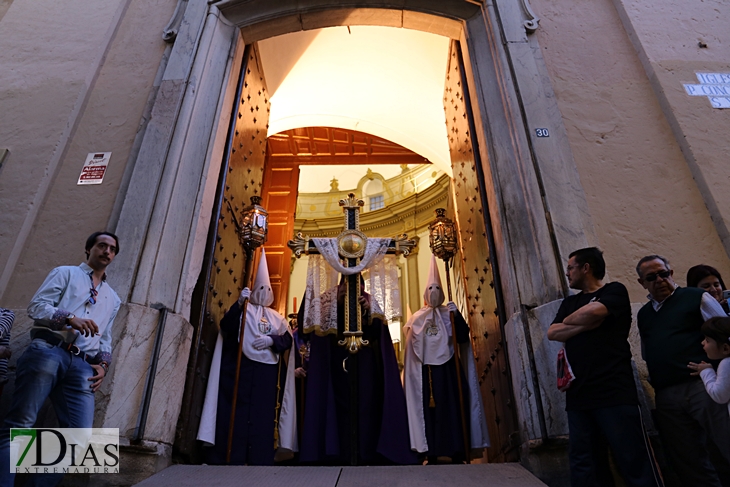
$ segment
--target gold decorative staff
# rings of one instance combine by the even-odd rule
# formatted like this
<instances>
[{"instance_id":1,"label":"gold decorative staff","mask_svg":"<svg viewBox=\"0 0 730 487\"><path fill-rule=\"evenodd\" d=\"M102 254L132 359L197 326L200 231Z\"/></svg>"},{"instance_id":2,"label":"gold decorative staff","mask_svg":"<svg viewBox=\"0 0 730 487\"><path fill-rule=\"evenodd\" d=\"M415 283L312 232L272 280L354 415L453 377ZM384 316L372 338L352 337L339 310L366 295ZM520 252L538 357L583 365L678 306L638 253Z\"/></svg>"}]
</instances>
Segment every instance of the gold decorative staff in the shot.
<instances>
[{"instance_id":1,"label":"gold decorative staff","mask_svg":"<svg viewBox=\"0 0 730 487\"><path fill-rule=\"evenodd\" d=\"M436 219L429 226L429 245L433 254L444 261L446 269L446 276L448 295L448 300L452 302L452 294L450 278L450 262L453 267L453 258L458 248L456 224L445 216L446 212L445 208L436 208ZM461 424L464 444L464 450L467 464L470 463L471 456L470 443L467 431L462 382L460 357L455 327L455 318L454 311L449 312L452 331L452 339L456 369L459 399Z\"/></svg>"},{"instance_id":2,"label":"gold decorative staff","mask_svg":"<svg viewBox=\"0 0 730 487\"><path fill-rule=\"evenodd\" d=\"M254 255L256 248L264 244L267 237L267 221L268 213L260 204L261 200L260 196L251 196L251 205L242 210L242 220L240 224L235 218L239 240L244 249L246 257L246 267L244 277L245 287L251 288L252 284ZM249 299L246 298L242 306L237 357L237 361L231 410L227 448L226 463L230 464L233 439L235 418L239 385L245 324L246 315Z\"/></svg>"}]
</instances>

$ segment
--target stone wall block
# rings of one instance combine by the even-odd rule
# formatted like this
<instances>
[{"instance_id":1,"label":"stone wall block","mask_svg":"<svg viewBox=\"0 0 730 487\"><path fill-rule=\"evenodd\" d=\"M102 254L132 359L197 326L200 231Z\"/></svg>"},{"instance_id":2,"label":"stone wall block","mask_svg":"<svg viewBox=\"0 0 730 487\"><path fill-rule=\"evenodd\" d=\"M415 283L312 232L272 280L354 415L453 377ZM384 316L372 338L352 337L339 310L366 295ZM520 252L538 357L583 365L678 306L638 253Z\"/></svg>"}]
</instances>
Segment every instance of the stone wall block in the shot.
<instances>
[{"instance_id":1,"label":"stone wall block","mask_svg":"<svg viewBox=\"0 0 730 487\"><path fill-rule=\"evenodd\" d=\"M219 115L214 123L206 156L193 215L193 223L188 237L187 256L183 263L182 274L183 278L175 307L182 316L189 316L193 292L202 268L210 225L221 168L225 154L225 142L228 136L231 118L231 108L234 104L238 83L238 74L241 69L245 47L242 36L238 32L235 36L235 46L231 50L228 67L223 79L228 81L221 91L218 103L218 111Z\"/></svg>"},{"instance_id":2,"label":"stone wall block","mask_svg":"<svg viewBox=\"0 0 730 487\"><path fill-rule=\"evenodd\" d=\"M557 389L557 369L556 365L557 353L564 345L560 342L555 342L547 339L547 331L558 310L562 300L557 300L530 310L527 314L527 318L531 336L536 369L548 435L551 438L568 434L567 416L565 412L565 394Z\"/></svg>"},{"instance_id":3,"label":"stone wall block","mask_svg":"<svg viewBox=\"0 0 730 487\"><path fill-rule=\"evenodd\" d=\"M162 80L145 135L130 182L129 187L115 232L128 243L120 254L115 260L114 273L110 275L110 282L123 301L127 300L132 291L140 257L145 241L149 220L155 205L160 178L164 169L165 161L169 140L172 134L174 119L178 111L184 91L184 82L180 80Z\"/></svg>"},{"instance_id":4,"label":"stone wall block","mask_svg":"<svg viewBox=\"0 0 730 487\"><path fill-rule=\"evenodd\" d=\"M403 11L403 23L401 27L416 30L421 30L434 33L455 39L460 38L462 28L460 23L444 17L437 17L419 12L409 11Z\"/></svg>"},{"instance_id":5,"label":"stone wall block","mask_svg":"<svg viewBox=\"0 0 730 487\"><path fill-rule=\"evenodd\" d=\"M469 85L473 105L479 109L475 113L475 123L491 212L507 314L517 313L522 304L536 306L562 297L561 279L555 251L546 218L534 165L532 161L512 77L505 54L495 35L492 22L485 23L485 17L479 16L467 22L466 42L469 58L465 58L467 73L474 81ZM493 20L494 12L490 10L488 18Z\"/></svg>"},{"instance_id":6,"label":"stone wall block","mask_svg":"<svg viewBox=\"0 0 730 487\"><path fill-rule=\"evenodd\" d=\"M500 1L494 0L491 4L495 4L498 8L501 21L501 25L505 40L509 43L527 43L527 34L523 23L527 20L524 10L521 4L523 0L516 0Z\"/></svg>"},{"instance_id":7,"label":"stone wall block","mask_svg":"<svg viewBox=\"0 0 730 487\"><path fill-rule=\"evenodd\" d=\"M115 323L114 338L114 357L109 379L105 380L97 397L96 427L118 427L122 436L129 438L133 437L141 406L144 389L154 345L159 318L159 310L133 304L123 304ZM192 336L192 327L183 317L168 312L160 353L144 438L150 441L172 444L181 404L186 374L186 367Z\"/></svg>"},{"instance_id":8,"label":"stone wall block","mask_svg":"<svg viewBox=\"0 0 730 487\"><path fill-rule=\"evenodd\" d=\"M140 303L162 303L171 308L175 307L181 287L182 271L186 261L192 257L187 252L191 234L195 233L193 217L198 208L200 192L204 187L203 171L207 169L210 163L207 159L211 140L215 140L216 121L219 116L221 91L225 85L225 79L231 59L232 40L236 39L234 28L218 20L217 16L211 14L198 51L170 147L165 172L158 198L166 203L157 205L150 224L147 240L134 290L133 301Z\"/></svg>"},{"instance_id":9,"label":"stone wall block","mask_svg":"<svg viewBox=\"0 0 730 487\"><path fill-rule=\"evenodd\" d=\"M560 256L567 262L569 253L576 249L594 245L597 240L592 220L560 111L547 72L537 39L533 36L528 43L510 43L507 47L511 55L517 83L527 122L528 134L534 149L534 153L544 194ZM536 137L537 128L547 128L549 137Z\"/></svg>"},{"instance_id":10,"label":"stone wall block","mask_svg":"<svg viewBox=\"0 0 730 487\"><path fill-rule=\"evenodd\" d=\"M479 6L474 2L434 0L318 0L304 3L293 0L282 0L275 2L264 0L243 1L239 0L224 0L216 4L228 20L242 28L242 33L247 43L273 36L295 31L334 25L389 25L400 26L405 23L405 15L412 12L441 16L445 19L469 19L479 14Z\"/></svg>"},{"instance_id":11,"label":"stone wall block","mask_svg":"<svg viewBox=\"0 0 730 487\"><path fill-rule=\"evenodd\" d=\"M547 340L546 332L560 305L561 299L524 312L516 313L509 319L505 328L506 338L509 345L513 388L522 430L522 444L537 440L543 440L540 423L540 414L537 400L541 401L548 437L553 438L568 435L567 418L564 410L565 402L563 393L558 390L556 384L556 361L557 353L562 347L561 343ZM529 355L529 351L525 329L525 320L527 322L535 365L533 369ZM537 377L538 389L537 395L535 388L535 373Z\"/></svg>"},{"instance_id":12,"label":"stone wall block","mask_svg":"<svg viewBox=\"0 0 730 487\"><path fill-rule=\"evenodd\" d=\"M512 383L519 423L522 443L540 437L540 428L537 418L538 418L534 385L530 372L531 368L525 338L522 313L518 312L512 315L505 325L505 339L509 347L509 352L508 356L510 365Z\"/></svg>"},{"instance_id":13,"label":"stone wall block","mask_svg":"<svg viewBox=\"0 0 730 487\"><path fill-rule=\"evenodd\" d=\"M338 9L328 11L301 15L302 26L303 30L307 30L345 25L349 23L353 25L372 25L396 27L402 27L402 20L403 12L396 10L370 9Z\"/></svg>"},{"instance_id":14,"label":"stone wall block","mask_svg":"<svg viewBox=\"0 0 730 487\"><path fill-rule=\"evenodd\" d=\"M190 73L205 23L206 16L209 10L207 2L188 2L181 24L179 28L166 70L163 76L163 80L186 80Z\"/></svg>"},{"instance_id":15,"label":"stone wall block","mask_svg":"<svg viewBox=\"0 0 730 487\"><path fill-rule=\"evenodd\" d=\"M158 198L158 191L165 166L170 145L187 86L187 82L208 6L205 2L192 2L187 8L166 68L137 159L115 232L128 243L115 264L115 272L110 280L123 301L127 301L134 287L139 264L148 233L150 220Z\"/></svg>"}]
</instances>

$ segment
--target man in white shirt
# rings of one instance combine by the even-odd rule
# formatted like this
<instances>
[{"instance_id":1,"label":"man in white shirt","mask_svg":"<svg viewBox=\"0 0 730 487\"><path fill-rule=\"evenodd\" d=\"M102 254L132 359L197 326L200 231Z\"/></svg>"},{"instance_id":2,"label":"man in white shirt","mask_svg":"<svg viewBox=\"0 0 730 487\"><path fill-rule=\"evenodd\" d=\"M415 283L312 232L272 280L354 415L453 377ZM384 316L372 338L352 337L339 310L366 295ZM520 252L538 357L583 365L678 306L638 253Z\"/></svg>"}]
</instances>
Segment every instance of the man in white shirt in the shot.
<instances>
[{"instance_id":1,"label":"man in white shirt","mask_svg":"<svg viewBox=\"0 0 730 487\"><path fill-rule=\"evenodd\" d=\"M13 485L13 474L9 473L9 428L33 428L38 413L46 398L50 398L61 428L89 428L93 427L94 393L100 386L112 360L111 350L112 325L121 304L120 299L106 281L106 269L119 251L118 237L108 232L96 232L87 239L85 247L87 261L77 266L63 266L52 269L28 305L28 315L35 321L31 331L32 342L17 362L15 388L12 405L0 434L0 485ZM63 478L61 473L51 478L38 474L31 477L30 484L55 485Z\"/></svg>"}]
</instances>

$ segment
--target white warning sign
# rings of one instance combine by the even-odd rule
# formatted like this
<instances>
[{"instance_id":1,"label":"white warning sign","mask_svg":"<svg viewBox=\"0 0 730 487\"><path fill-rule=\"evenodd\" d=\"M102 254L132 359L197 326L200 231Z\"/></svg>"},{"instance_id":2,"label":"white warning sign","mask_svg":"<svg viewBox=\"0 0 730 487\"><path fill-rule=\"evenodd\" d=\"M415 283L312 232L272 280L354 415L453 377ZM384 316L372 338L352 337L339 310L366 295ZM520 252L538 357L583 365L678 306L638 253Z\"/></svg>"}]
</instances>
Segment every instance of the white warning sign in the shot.
<instances>
[{"instance_id":1,"label":"white warning sign","mask_svg":"<svg viewBox=\"0 0 730 487\"><path fill-rule=\"evenodd\" d=\"M78 181L77 185L84 185L101 184L102 182L111 157L112 152L97 152L88 154L80 175Z\"/></svg>"}]
</instances>

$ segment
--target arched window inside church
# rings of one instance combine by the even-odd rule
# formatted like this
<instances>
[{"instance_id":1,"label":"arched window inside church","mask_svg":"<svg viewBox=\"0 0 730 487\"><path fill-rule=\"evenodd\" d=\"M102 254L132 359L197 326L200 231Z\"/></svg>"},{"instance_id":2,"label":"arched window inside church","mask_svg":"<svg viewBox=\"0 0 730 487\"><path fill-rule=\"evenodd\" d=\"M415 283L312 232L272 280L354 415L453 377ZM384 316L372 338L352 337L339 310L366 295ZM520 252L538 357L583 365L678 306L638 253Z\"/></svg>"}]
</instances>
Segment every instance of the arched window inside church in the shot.
<instances>
[{"instance_id":1,"label":"arched window inside church","mask_svg":"<svg viewBox=\"0 0 730 487\"><path fill-rule=\"evenodd\" d=\"M368 206L368 211L372 211L383 208L385 206L383 190L384 192L384 187L382 179L378 177L374 177L366 182L363 187L363 195L367 198ZM372 178L372 172L370 175Z\"/></svg>"},{"instance_id":2,"label":"arched window inside church","mask_svg":"<svg viewBox=\"0 0 730 487\"><path fill-rule=\"evenodd\" d=\"M369 199L369 211L380 209L384 207L384 197L381 193L380 195L370 196Z\"/></svg>"}]
</instances>

